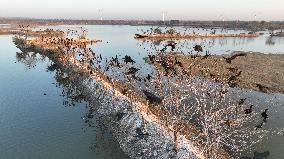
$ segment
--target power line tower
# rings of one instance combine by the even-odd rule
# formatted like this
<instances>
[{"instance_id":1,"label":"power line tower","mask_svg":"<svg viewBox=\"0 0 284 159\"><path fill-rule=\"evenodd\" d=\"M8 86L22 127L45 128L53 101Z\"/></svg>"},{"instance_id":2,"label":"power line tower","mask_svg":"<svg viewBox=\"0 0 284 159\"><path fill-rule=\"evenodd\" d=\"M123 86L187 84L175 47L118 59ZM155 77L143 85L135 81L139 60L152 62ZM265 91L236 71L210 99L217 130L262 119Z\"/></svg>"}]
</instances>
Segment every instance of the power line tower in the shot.
<instances>
[{"instance_id":1,"label":"power line tower","mask_svg":"<svg viewBox=\"0 0 284 159\"><path fill-rule=\"evenodd\" d=\"M162 11L162 21L165 22L165 20L167 13L166 11Z\"/></svg>"},{"instance_id":2,"label":"power line tower","mask_svg":"<svg viewBox=\"0 0 284 159\"><path fill-rule=\"evenodd\" d=\"M98 9L98 11L100 18L101 22L103 19L103 10L102 9Z\"/></svg>"}]
</instances>

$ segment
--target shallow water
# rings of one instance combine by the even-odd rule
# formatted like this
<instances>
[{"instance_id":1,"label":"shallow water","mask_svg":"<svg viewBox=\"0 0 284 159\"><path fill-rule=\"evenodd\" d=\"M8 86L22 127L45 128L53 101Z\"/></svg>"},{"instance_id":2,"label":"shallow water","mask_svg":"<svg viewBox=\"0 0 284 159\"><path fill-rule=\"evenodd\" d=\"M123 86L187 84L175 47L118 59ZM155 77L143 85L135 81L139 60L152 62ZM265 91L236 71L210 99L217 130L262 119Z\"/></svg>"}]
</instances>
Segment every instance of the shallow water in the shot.
<instances>
[{"instance_id":1,"label":"shallow water","mask_svg":"<svg viewBox=\"0 0 284 159\"><path fill-rule=\"evenodd\" d=\"M82 27L88 30L88 37L103 40L103 43L97 44L94 48L94 52L103 52L103 55L112 56L114 52L118 53L134 55L141 54L145 54L154 50L149 48L151 44L156 46L158 51L165 46L161 45L170 40L165 40L161 42L157 41L146 41L138 40L134 39L134 34L138 33L142 33L141 30L149 30L150 26L121 26L101 25L95 26L87 25ZM284 53L284 37L270 37L268 31L263 31L264 34L260 36L255 38L214 38L200 39L174 40L178 43L176 52L182 52L186 53L192 51L194 46L197 44L201 44L204 48L204 50L208 50L213 54L224 54L229 53L233 51L238 51L270 53ZM47 27L51 28L64 30L71 29L80 29L81 26L74 25L76 26L57 26ZM225 33L246 33L249 31L237 30L225 30L217 29L217 34L218 32ZM186 33L192 33L193 29L197 33L210 33L210 29L206 30L202 29L191 28L186 31ZM182 33L186 30L182 27L176 27L176 30ZM47 28L45 27L41 27L40 29Z\"/></svg>"},{"instance_id":2,"label":"shallow water","mask_svg":"<svg viewBox=\"0 0 284 159\"><path fill-rule=\"evenodd\" d=\"M89 110L89 107L86 102L75 102L75 106L69 106L63 103L67 98L62 96L63 87L56 87L57 82L54 77L54 72L47 72L47 67L50 63L47 58L43 59L39 56L30 56L29 60L22 62L18 62L16 58L16 52L20 52L12 42L12 36L0 36L0 128L0 159L32 159L45 158L72 159L82 158L86 159L117 158L127 158L120 149L118 145L111 135L107 128L97 119L95 113L91 125L85 122L85 117Z\"/></svg>"},{"instance_id":3,"label":"shallow water","mask_svg":"<svg viewBox=\"0 0 284 159\"><path fill-rule=\"evenodd\" d=\"M114 158L120 156L124 157L117 147L115 143L110 146L103 147L112 139L97 140L95 133L105 132L94 128L87 128L82 118L88 110L85 106L86 103L77 103L75 107L66 107L62 104L61 89L55 87L52 83L56 83L53 77L55 73L46 73L46 68L49 62L38 59L37 66L29 70L27 66L33 66L33 63L27 61L25 66L23 63L14 63L17 50L13 44L10 36L1 36L0 42L4 47L0 48L1 75L1 103L6 103L4 108L0 108L0 123L7 123L4 125L3 136L0 131L0 147L5 146L5 150L1 150L6 156L14 155L13 150L14 144L18 145L17 151L29 157L34 155L39 158L43 158L49 155L55 154L55 156L49 156L48 158ZM139 28L146 30L150 27L142 26L105 26L82 26L88 29L88 37L99 39L104 41L91 46L95 53L100 53L104 57L111 57L117 54L122 55L131 55L135 60L137 65L143 66L143 72L149 72L151 66L145 64L143 58L149 53L153 53L159 51L167 41L139 41L132 38ZM175 51L186 53L192 51L195 44L202 44L205 50L215 54L222 54L229 53L233 51L253 51L267 53L284 53L284 38L270 38L268 33L256 38L227 38L180 40L176 40L179 48ZM273 137L255 146L253 152L246 152L247 156L252 157L255 151L265 154L270 159L277 159L282 157L284 146L284 136L280 137ZM284 113L284 95L279 95L277 100L280 104L279 113L271 118L272 127L280 126L284 128L284 118L280 115ZM260 99L264 101L275 96L271 95L266 95L253 92L248 95L253 99ZM56 26L51 28L67 30L68 29L79 29L81 26ZM20 148L24 144L30 144L30 148ZM88 147L96 144L95 152ZM9 136L11 128L16 134ZM227 31L232 33L245 31ZM32 152L32 150L37 149L39 153ZM197 30L203 34L204 30ZM45 137L44 134L52 134ZM100 122L95 120L94 124ZM19 135L20 130L24 132ZM48 94L43 97L43 93ZM21 104L26 105L21 108ZM24 119L19 122L19 118ZM113 152L112 148L117 148ZM8 120L4 118L13 118ZM5 112L10 109L9 113ZM30 125L27 123L34 123Z\"/></svg>"}]
</instances>

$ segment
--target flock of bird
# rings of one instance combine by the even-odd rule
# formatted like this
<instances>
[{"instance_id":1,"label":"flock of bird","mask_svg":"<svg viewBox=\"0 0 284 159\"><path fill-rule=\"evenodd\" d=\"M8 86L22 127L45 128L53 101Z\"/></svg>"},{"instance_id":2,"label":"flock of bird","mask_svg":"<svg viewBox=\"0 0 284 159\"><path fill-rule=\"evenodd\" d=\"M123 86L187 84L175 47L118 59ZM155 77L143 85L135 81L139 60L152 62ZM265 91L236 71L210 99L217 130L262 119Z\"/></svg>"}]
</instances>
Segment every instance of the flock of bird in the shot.
<instances>
[{"instance_id":1,"label":"flock of bird","mask_svg":"<svg viewBox=\"0 0 284 159\"><path fill-rule=\"evenodd\" d=\"M165 72L164 76L168 76L170 72L174 73L171 75L177 76L178 74L175 68L175 66L179 66L180 68L185 69L183 66L182 62L178 61L177 58L175 58L171 56L164 56L167 49L167 47L171 47L171 51L174 51L177 43L175 43L171 42L164 46L164 47L158 54L154 55L148 54L148 59L150 64L157 63L159 63ZM125 65L129 64L133 65L130 67L126 67L128 68L125 72L125 74L132 77L131 79L128 78L128 80L138 80L141 82L141 78L136 77L137 72L141 69L132 66L136 63L132 57L128 55L125 55L120 61L117 55L115 57L111 57L107 66L107 67L109 71L109 67L113 67L122 68L124 64ZM142 90L142 91L144 95L151 105L152 104L160 104L164 101L164 97L158 96L154 93L145 89ZM234 87L236 86L236 79L240 76L242 72L235 68L228 68L228 70L233 74L229 77L228 82L229 86ZM246 54L240 53L241 54L236 54L228 58L222 57L227 60L225 62L232 63L230 62L239 56L246 56ZM194 51L199 52L203 52L202 46L201 45L197 45L193 47ZM268 117L267 112L268 108L265 111L261 113L261 114L263 118L263 122L266 122ZM252 106L251 104L249 108L244 110L244 114L248 115L252 113L253 104ZM149 74L144 78L145 83L147 81L151 81L151 80L154 76ZM210 56L209 52L206 51L206 53L203 57L202 59L206 59ZM238 104L241 105L244 103L245 99L241 99ZM118 118L121 119L125 114L121 113L123 114L118 114ZM263 124L262 122L260 125L256 125L256 128L262 128ZM227 92L223 93L224 94ZM141 132L140 135L142 134Z\"/></svg>"},{"instance_id":2,"label":"flock of bird","mask_svg":"<svg viewBox=\"0 0 284 159\"><path fill-rule=\"evenodd\" d=\"M145 99L152 105L158 105L163 104L164 100L168 100L161 93L156 93L163 91L150 87L154 85L159 89L156 82L159 81L163 86L159 88L167 87L167 83L162 83L162 78L183 79L187 68L184 67L184 64L173 55L166 52L170 46L170 53L174 53L177 49L178 42L170 41L155 53L148 53L147 60L149 65L157 63L162 68L164 72L160 74L159 70L154 70L155 73L142 73L143 65L141 68L132 56L126 55L122 56L118 54L112 57L106 58L101 54L97 54L90 48L85 45L74 43L74 38L70 37L63 37L55 36L45 37L43 36L39 39L47 45L61 45L68 51L66 52L73 55L83 64L88 64L89 72L90 76L94 74L92 68L98 69L108 76L108 79L113 79L117 80L116 76L123 76L122 80L133 84L136 89L140 90ZM237 79L241 74L243 72L233 68L227 68L233 74L228 78L228 82L231 87L235 87ZM197 54L193 54L190 56L196 58L198 54L204 52L203 46L198 44L191 48L190 54L194 51ZM266 109L261 114L263 119L261 124L255 126L256 130L262 128L264 123L266 123L268 118L268 109ZM143 132L141 128L137 128L135 131L137 135L135 137L142 139L150 135L147 133ZM236 57L247 55L241 53L242 54L236 54L230 57L223 57L229 65ZM74 35L83 34L87 34L84 30L80 32L72 30L68 30L68 34ZM253 105L250 105L250 107L244 110L244 114L249 115L253 112ZM201 60L205 60L212 56L207 49L201 59ZM117 121L121 120L127 114L123 112L116 114ZM246 99L241 99L238 103L239 105L243 105ZM219 92L222 96L227 93L226 89ZM87 117L93 117L90 113Z\"/></svg>"}]
</instances>

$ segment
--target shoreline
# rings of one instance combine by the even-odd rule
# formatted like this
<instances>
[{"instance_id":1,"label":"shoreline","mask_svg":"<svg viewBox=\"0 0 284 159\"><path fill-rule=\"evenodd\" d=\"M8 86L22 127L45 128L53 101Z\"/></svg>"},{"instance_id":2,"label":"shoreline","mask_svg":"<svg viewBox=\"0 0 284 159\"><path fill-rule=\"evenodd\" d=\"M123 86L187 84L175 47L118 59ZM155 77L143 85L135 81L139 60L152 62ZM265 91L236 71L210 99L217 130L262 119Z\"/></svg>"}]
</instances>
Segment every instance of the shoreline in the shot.
<instances>
[{"instance_id":1,"label":"shoreline","mask_svg":"<svg viewBox=\"0 0 284 159\"><path fill-rule=\"evenodd\" d=\"M228 38L232 37L241 38L254 38L259 36L256 34L135 34L135 37L133 38L140 40L152 40L169 39L186 39L203 38Z\"/></svg>"},{"instance_id":2,"label":"shoreline","mask_svg":"<svg viewBox=\"0 0 284 159\"><path fill-rule=\"evenodd\" d=\"M172 155L178 156L178 154L196 156L192 158L205 158L200 152L198 146L186 138L187 134L190 139L190 133L195 133L194 128L189 126L182 130L175 131L180 126L185 126L183 125L178 125L184 121L182 121L177 125L170 125L166 122L164 122L165 117L160 114L167 116L164 112L160 112L148 104L147 100L143 97L135 90L130 87L130 88L125 89L127 85L115 80L111 80L97 68L90 68L87 64L82 64L72 56L64 54L62 49L51 48L28 44L24 43L20 45L15 43L22 51L28 50L48 56L51 60L59 65L63 69L70 73L74 78L75 85L81 88L85 95L91 103L98 103L97 98L99 98L94 87L98 86L102 92L105 92L106 96L101 100L106 104L98 108L98 112L112 116L114 114L121 113L121 110L128 115L119 123L115 122L115 117L109 117L115 126L111 127L117 132L118 140L123 149L130 157L135 158L139 156L133 152L139 152L140 155L144 153L141 148L141 144L146 148L153 145L148 142L140 141L137 144L134 151L131 145L138 140L133 137L137 123L146 123L147 128L143 128L148 132L152 134L157 134L151 139L153 144L159 138L160 141L169 141L166 143L172 145L169 152L164 152L163 145L155 145L154 149L163 153L157 153L156 156L168 155L164 158L168 158ZM223 61L218 65L222 65L226 61L223 56L216 56L212 55L203 60L204 57L194 57L195 60L201 60L208 65L208 61ZM226 69L228 65L230 66L235 63L238 57L230 62L232 63L221 67ZM179 57L181 62L188 60L181 55L175 55ZM153 157L150 151L145 157ZM120 132L122 132L128 134L127 138ZM114 104L112 102L114 99L119 102ZM215 150L221 155L222 150ZM90 70L94 72L90 76L89 74ZM159 133L153 130L154 125L155 130L159 130ZM161 138L158 134L164 134ZM131 108L131 112L127 109ZM220 81L221 85L224 82ZM227 156L223 154L222 156Z\"/></svg>"},{"instance_id":3,"label":"shoreline","mask_svg":"<svg viewBox=\"0 0 284 159\"><path fill-rule=\"evenodd\" d=\"M135 116L129 116L130 119L126 120L124 124L120 125L120 126L124 125L124 127L136 127L135 123L127 123L127 121L139 120L139 121L143 120L147 125L151 125L147 131L151 132L156 135L152 137L151 142L147 141L141 141L136 147L134 151L132 147L128 147L136 140L132 135L134 130L122 129L120 130L128 130L127 134L131 134L126 138L118 138L118 140L123 149L130 157L134 158L139 157L138 154L143 154L145 158L164 156L165 158L169 158L173 155L178 158L205 158L199 151L197 147L187 139L183 134L179 134L178 137L175 137L175 133L171 130L159 118L159 117L152 113L147 104L146 100L141 97L134 92L130 94L124 95L121 92L121 85L115 81L110 81L99 71L93 68L94 74L91 76L81 76L81 73L85 74L89 72L88 67L81 64L73 58L67 57L61 57L59 58L53 55L55 50L44 49L36 46L28 45L16 45L23 51L28 50L38 52L38 53L47 55L52 61L59 64L63 69L66 68L74 74L78 76L75 79L78 86L81 87L84 93L82 94L86 95L89 100L95 99L96 93L93 88L89 83L92 81L94 81L90 83L97 83L108 95L105 102L110 104L109 97L110 98L115 98L121 101L117 103L130 103L130 106L134 113L130 113ZM123 109L124 105L117 105L111 104L115 108L107 109L110 107L103 107L99 110L108 114L119 113L116 111ZM149 154L145 154L142 147L146 148L150 148L155 150L160 152L152 155L153 152L149 152ZM170 150L165 150L163 145L157 144L157 139L163 143L172 145ZM158 132L153 132L153 125L156 131L158 130ZM165 134L161 136L160 134Z\"/></svg>"}]
</instances>

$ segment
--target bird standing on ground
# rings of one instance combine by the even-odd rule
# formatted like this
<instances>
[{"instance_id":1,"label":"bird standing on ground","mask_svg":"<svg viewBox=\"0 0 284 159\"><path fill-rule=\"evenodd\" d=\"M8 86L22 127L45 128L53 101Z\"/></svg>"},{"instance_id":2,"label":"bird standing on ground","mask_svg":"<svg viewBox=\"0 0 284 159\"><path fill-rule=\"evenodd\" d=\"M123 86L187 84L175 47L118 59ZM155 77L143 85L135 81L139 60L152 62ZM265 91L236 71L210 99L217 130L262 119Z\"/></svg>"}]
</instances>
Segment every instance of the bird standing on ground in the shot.
<instances>
[{"instance_id":1,"label":"bird standing on ground","mask_svg":"<svg viewBox=\"0 0 284 159\"><path fill-rule=\"evenodd\" d=\"M261 124L255 126L255 130L261 129L263 127L264 123L263 121Z\"/></svg>"},{"instance_id":2,"label":"bird standing on ground","mask_svg":"<svg viewBox=\"0 0 284 159\"><path fill-rule=\"evenodd\" d=\"M201 45L196 45L193 47L195 51L199 52L203 52L203 49Z\"/></svg>"},{"instance_id":3,"label":"bird standing on ground","mask_svg":"<svg viewBox=\"0 0 284 159\"><path fill-rule=\"evenodd\" d=\"M178 43L172 42L166 45L167 46L171 47L171 51L174 51L175 47L176 49L176 44Z\"/></svg>"},{"instance_id":4,"label":"bird standing on ground","mask_svg":"<svg viewBox=\"0 0 284 159\"><path fill-rule=\"evenodd\" d=\"M244 53L239 53L232 55L233 56L226 58L227 57L223 57L226 61L226 62L231 64L232 60L233 60L240 56L245 56L248 54Z\"/></svg>"},{"instance_id":5,"label":"bird standing on ground","mask_svg":"<svg viewBox=\"0 0 284 159\"><path fill-rule=\"evenodd\" d=\"M158 104L162 103L163 99L162 97L159 97L155 95L155 94L146 90L143 90L144 95L145 95L147 100L148 100L150 104Z\"/></svg>"},{"instance_id":6,"label":"bird standing on ground","mask_svg":"<svg viewBox=\"0 0 284 159\"><path fill-rule=\"evenodd\" d=\"M251 114L252 113L252 109L253 105L251 105L250 108L244 110L245 114Z\"/></svg>"},{"instance_id":7,"label":"bird standing on ground","mask_svg":"<svg viewBox=\"0 0 284 159\"><path fill-rule=\"evenodd\" d=\"M247 98L243 98L239 100L238 105L243 105L245 101Z\"/></svg>"},{"instance_id":8,"label":"bird standing on ground","mask_svg":"<svg viewBox=\"0 0 284 159\"><path fill-rule=\"evenodd\" d=\"M268 114L267 113L268 109L265 109L265 111L261 113L261 115L263 118L263 122L267 122Z\"/></svg>"}]
</instances>

